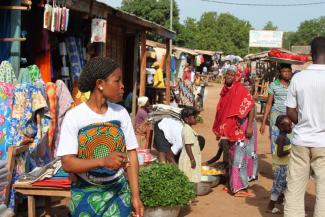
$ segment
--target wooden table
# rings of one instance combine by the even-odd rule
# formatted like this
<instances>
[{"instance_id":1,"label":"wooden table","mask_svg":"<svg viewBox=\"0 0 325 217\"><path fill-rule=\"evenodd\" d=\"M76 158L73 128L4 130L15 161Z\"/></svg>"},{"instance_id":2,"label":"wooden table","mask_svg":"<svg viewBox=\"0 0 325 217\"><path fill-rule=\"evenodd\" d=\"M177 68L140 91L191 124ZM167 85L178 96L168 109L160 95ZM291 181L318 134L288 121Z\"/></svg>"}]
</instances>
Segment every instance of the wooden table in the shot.
<instances>
[{"instance_id":1,"label":"wooden table","mask_svg":"<svg viewBox=\"0 0 325 217\"><path fill-rule=\"evenodd\" d=\"M14 187L16 191L28 197L28 217L36 217L35 201L35 197L38 196L44 196L45 198L45 216L51 216L51 198L49 197L65 197L70 198L71 196L70 189L65 188L47 187L33 186L30 184L14 184Z\"/></svg>"}]
</instances>

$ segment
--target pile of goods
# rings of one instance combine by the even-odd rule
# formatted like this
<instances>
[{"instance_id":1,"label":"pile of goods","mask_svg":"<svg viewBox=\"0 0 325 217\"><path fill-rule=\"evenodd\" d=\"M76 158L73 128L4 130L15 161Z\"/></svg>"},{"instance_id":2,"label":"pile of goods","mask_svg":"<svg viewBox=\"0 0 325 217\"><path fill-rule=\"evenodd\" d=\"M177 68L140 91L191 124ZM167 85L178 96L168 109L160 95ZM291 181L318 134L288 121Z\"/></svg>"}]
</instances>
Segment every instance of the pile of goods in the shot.
<instances>
[{"instance_id":1,"label":"pile of goods","mask_svg":"<svg viewBox=\"0 0 325 217\"><path fill-rule=\"evenodd\" d=\"M268 53L269 57L274 58L284 59L298 61L302 62L306 62L308 61L308 57L304 55L300 55L284 52L280 50L277 49L273 49Z\"/></svg>"}]
</instances>

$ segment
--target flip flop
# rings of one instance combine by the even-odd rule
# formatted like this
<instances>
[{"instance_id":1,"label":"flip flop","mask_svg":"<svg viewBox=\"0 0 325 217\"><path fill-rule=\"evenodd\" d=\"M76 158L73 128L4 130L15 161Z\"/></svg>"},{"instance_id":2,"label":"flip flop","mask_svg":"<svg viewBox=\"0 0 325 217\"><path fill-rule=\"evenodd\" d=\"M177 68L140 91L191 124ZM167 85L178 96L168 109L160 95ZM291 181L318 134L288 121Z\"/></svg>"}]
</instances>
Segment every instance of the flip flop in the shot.
<instances>
[{"instance_id":1,"label":"flip flop","mask_svg":"<svg viewBox=\"0 0 325 217\"><path fill-rule=\"evenodd\" d=\"M275 207L271 210L266 210L267 213L276 214L277 215L282 214L281 210Z\"/></svg>"},{"instance_id":2,"label":"flip flop","mask_svg":"<svg viewBox=\"0 0 325 217\"><path fill-rule=\"evenodd\" d=\"M250 197L255 196L253 194L248 192L241 191L236 193L233 195L236 197Z\"/></svg>"},{"instance_id":3,"label":"flip flop","mask_svg":"<svg viewBox=\"0 0 325 217\"><path fill-rule=\"evenodd\" d=\"M226 187L225 187L221 190L224 192L228 193L229 191L230 190Z\"/></svg>"}]
</instances>

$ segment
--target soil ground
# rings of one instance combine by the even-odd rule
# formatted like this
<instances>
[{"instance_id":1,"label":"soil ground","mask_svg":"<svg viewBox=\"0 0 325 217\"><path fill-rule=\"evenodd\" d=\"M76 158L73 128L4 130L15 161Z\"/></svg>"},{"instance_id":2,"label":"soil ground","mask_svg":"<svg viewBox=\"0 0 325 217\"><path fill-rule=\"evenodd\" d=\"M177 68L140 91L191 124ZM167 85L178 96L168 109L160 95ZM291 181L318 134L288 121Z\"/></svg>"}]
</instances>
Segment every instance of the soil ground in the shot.
<instances>
[{"instance_id":1,"label":"soil ground","mask_svg":"<svg viewBox=\"0 0 325 217\"><path fill-rule=\"evenodd\" d=\"M263 135L258 134L259 173L259 180L249 184L250 185L249 191L253 193L256 196L249 198L238 198L234 197L229 194L222 191L224 186L220 185L213 189L213 191L207 195L198 197L195 200L191 205L183 208L180 215L182 217L235 217L239 216L244 217L256 217L260 216L267 217L275 216L265 212L269 200L271 185L272 187L272 170L269 139L267 133ZM217 142L214 135L211 130L214 119L216 105L222 85L211 82L207 88L208 92L208 96L204 106L204 110L201 114L203 115L204 122L195 126L199 134L204 135L206 141L206 145L203 153L202 160L205 161L214 156L217 150ZM313 181L311 180L308 185L305 199L306 205L305 209L306 209L308 216L312 216L315 199L315 190ZM53 204L53 216L64 217L62 216L67 216L67 210L64 204L68 204L66 200L57 200L57 204ZM38 210L39 216L43 216L43 212L42 199L39 199L37 203L39 205ZM26 206L21 207L21 210L19 216L26 216ZM282 204L277 206L282 210L284 210ZM283 215L275 215L279 217Z\"/></svg>"}]
</instances>

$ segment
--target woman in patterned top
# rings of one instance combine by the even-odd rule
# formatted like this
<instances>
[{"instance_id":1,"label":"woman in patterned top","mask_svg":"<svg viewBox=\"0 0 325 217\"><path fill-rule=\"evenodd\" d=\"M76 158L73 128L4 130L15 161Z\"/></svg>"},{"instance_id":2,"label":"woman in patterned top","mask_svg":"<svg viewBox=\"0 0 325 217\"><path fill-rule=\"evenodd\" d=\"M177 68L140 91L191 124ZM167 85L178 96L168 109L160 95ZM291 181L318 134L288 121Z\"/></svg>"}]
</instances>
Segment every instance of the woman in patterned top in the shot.
<instances>
[{"instance_id":1,"label":"woman in patterned top","mask_svg":"<svg viewBox=\"0 0 325 217\"><path fill-rule=\"evenodd\" d=\"M279 115L286 115L286 108L285 103L287 95L289 83L292 76L292 69L290 64L280 64L280 70L279 78L272 82L269 87L268 93L268 97L267 101L264 115L262 123L260 129L260 133L264 135L266 122L270 114L270 129L271 149L271 153L273 153L276 139L279 134L279 129L275 125L276 120Z\"/></svg>"},{"instance_id":2,"label":"woman in patterned top","mask_svg":"<svg viewBox=\"0 0 325 217\"><path fill-rule=\"evenodd\" d=\"M138 178L138 161L136 151L138 146L130 118L128 112L121 106L116 103L122 100L124 89L122 82L122 70L109 58L99 57L95 57L88 62L80 75L79 86L80 91L84 92L91 91L89 100L79 105L67 112L62 124L60 140L57 153L57 156L62 156L61 160L64 170L74 175L71 187L71 197L70 208L71 216L75 217L86 216L93 217L116 216L122 217L137 216L142 217L144 212L144 207L139 197Z\"/></svg>"}]
</instances>

